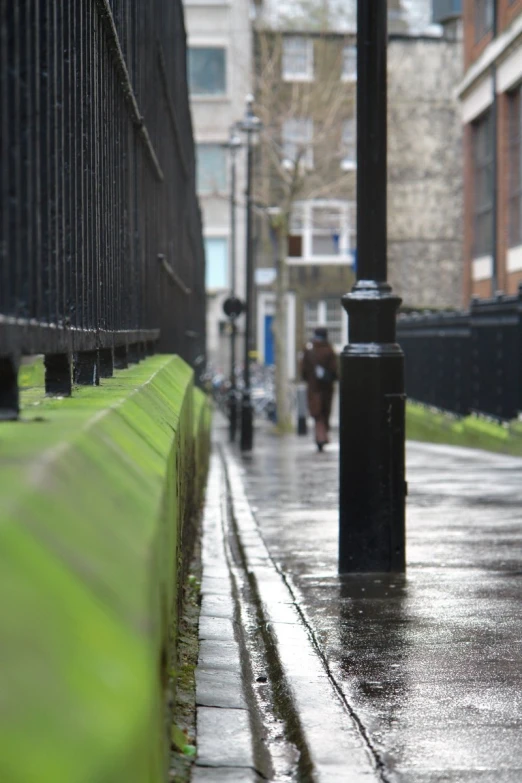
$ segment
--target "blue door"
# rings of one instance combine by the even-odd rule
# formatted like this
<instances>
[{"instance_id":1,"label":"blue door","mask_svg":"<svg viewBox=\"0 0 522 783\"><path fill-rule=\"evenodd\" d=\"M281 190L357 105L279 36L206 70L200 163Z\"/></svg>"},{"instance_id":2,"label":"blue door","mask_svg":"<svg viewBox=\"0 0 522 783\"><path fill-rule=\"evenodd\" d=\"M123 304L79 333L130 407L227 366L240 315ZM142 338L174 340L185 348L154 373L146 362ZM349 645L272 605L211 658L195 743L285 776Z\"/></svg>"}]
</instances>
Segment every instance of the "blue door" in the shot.
<instances>
[{"instance_id":1,"label":"blue door","mask_svg":"<svg viewBox=\"0 0 522 783\"><path fill-rule=\"evenodd\" d=\"M265 315L264 332L264 347L265 365L274 365L274 339L272 329L274 317L273 315Z\"/></svg>"}]
</instances>

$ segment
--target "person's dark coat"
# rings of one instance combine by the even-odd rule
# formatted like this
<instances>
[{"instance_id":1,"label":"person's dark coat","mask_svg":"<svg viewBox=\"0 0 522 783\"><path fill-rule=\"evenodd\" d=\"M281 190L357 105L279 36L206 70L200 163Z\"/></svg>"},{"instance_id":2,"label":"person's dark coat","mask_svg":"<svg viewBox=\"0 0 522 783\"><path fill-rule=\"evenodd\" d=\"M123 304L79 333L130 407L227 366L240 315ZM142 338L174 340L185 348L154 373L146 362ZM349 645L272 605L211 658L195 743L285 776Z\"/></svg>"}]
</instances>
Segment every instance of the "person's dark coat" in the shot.
<instances>
[{"instance_id":1,"label":"person's dark coat","mask_svg":"<svg viewBox=\"0 0 522 783\"><path fill-rule=\"evenodd\" d=\"M308 406L310 414L316 421L322 419L328 429L333 397L334 383L338 378L338 368L337 357L330 343L325 340L315 340L308 344L304 353L302 363L302 378L307 383L308 395Z\"/></svg>"}]
</instances>

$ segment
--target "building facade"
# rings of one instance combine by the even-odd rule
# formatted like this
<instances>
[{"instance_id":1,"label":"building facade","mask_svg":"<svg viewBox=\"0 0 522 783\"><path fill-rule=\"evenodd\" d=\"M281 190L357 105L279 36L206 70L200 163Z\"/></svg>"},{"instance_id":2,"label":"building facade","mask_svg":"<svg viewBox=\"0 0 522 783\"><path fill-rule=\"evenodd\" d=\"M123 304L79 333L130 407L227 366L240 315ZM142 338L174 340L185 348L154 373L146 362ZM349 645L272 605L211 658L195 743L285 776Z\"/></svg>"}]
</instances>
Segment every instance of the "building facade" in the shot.
<instances>
[{"instance_id":1,"label":"building facade","mask_svg":"<svg viewBox=\"0 0 522 783\"><path fill-rule=\"evenodd\" d=\"M261 159L256 177L265 183L258 198L262 208L279 206L286 190L280 186L287 160L289 172L299 150L306 173L302 189L294 201L288 243L289 285L287 299L289 323L288 365L295 374L297 356L317 325L326 325L338 350L347 342L347 320L339 299L354 284L356 257L356 41L354 31L339 32L268 29L265 25L255 32L255 77L257 108L268 131L271 154ZM401 2L390 3L388 140L388 251L389 277L395 290L408 308L446 308L460 305L462 263L462 152L460 116L454 89L462 74L462 47L457 35L449 37L410 34ZM271 328L274 311L274 242L265 218L257 253L257 343L261 362L273 362Z\"/></svg>"},{"instance_id":2,"label":"building facade","mask_svg":"<svg viewBox=\"0 0 522 783\"><path fill-rule=\"evenodd\" d=\"M229 324L223 312L223 302L231 291L233 274L232 259L231 207L230 203L231 171L230 153L227 147L231 127L245 116L245 97L252 92L252 45L250 0L184 0L188 45L187 67L196 150L197 188L202 212L206 259L207 318L207 355L215 370L229 373ZM245 150L240 148L236 154L236 205L235 267L236 293L245 299L245 210L244 195L246 184ZM237 356L241 356L243 317L238 322L239 332Z\"/></svg>"},{"instance_id":3,"label":"building facade","mask_svg":"<svg viewBox=\"0 0 522 783\"><path fill-rule=\"evenodd\" d=\"M457 35L439 37L391 35L388 50L388 277L395 293L403 298L403 308L451 308L460 306L462 283L463 178L462 165L462 134L458 101L455 96L455 87L462 75L462 42Z\"/></svg>"},{"instance_id":4,"label":"building facade","mask_svg":"<svg viewBox=\"0 0 522 783\"><path fill-rule=\"evenodd\" d=\"M522 0L462 0L465 74L458 88L464 133L465 179L464 196L464 271L463 302L466 306L472 296L483 298L493 296L499 291L514 294L522 280Z\"/></svg>"}]
</instances>

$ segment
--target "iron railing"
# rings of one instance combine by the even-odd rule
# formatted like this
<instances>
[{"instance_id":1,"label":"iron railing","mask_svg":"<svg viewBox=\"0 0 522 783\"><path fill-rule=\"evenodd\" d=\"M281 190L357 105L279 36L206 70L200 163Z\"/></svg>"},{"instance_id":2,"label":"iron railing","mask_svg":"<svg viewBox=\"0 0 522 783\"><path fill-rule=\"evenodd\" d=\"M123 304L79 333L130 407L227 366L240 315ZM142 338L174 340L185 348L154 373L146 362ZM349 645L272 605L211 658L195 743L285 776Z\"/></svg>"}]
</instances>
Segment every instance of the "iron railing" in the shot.
<instances>
[{"instance_id":1,"label":"iron railing","mask_svg":"<svg viewBox=\"0 0 522 783\"><path fill-rule=\"evenodd\" d=\"M5 417L14 417L18 409L17 369L21 355L45 354L47 392L71 393L71 383L100 383L98 379L156 349L178 353L192 364L202 361L205 350L204 256L199 208L195 192L195 159L186 79L186 43L181 0L0 0L0 409Z\"/></svg>"},{"instance_id":2,"label":"iron railing","mask_svg":"<svg viewBox=\"0 0 522 783\"><path fill-rule=\"evenodd\" d=\"M516 296L500 295L493 299L473 301L468 312L402 316L398 321L398 339L406 357L406 392L412 399L462 415L477 412L501 420L514 419L522 410L522 284Z\"/></svg>"}]
</instances>

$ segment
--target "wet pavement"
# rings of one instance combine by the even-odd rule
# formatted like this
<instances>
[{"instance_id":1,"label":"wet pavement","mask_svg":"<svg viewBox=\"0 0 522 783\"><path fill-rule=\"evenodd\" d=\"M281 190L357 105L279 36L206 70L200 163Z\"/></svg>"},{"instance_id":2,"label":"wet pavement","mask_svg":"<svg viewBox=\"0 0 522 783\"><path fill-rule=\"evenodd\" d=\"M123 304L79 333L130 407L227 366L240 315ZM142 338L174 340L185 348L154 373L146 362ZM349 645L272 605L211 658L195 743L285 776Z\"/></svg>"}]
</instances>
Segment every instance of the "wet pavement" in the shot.
<instances>
[{"instance_id":1,"label":"wet pavement","mask_svg":"<svg viewBox=\"0 0 522 783\"><path fill-rule=\"evenodd\" d=\"M428 444L408 443L407 458L409 490L407 524L407 576L337 577L337 520L338 444L332 444L324 454L315 453L311 440L294 436L282 439L258 428L253 455L244 458L227 449L227 459L243 483L264 543L279 574L283 577L328 677L324 688L337 690L346 708L346 719L355 723L376 764L377 780L405 783L465 782L518 783L522 780L522 460L488 453ZM305 675L309 664L303 656L301 673ZM349 774L331 779L352 780Z\"/></svg>"}]
</instances>

